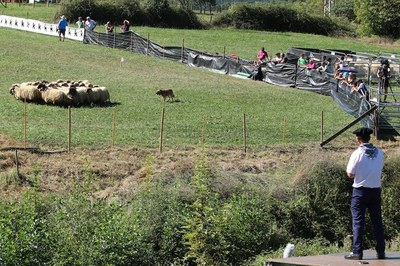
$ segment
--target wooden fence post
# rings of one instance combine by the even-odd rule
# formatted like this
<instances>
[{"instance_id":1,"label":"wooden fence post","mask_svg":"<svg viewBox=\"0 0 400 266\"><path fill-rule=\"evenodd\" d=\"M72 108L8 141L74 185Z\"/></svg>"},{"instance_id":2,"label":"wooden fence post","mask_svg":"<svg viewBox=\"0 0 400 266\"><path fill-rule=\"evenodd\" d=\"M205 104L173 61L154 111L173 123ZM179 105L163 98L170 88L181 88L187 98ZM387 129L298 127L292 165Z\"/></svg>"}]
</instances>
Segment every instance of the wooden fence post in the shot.
<instances>
[{"instance_id":1,"label":"wooden fence post","mask_svg":"<svg viewBox=\"0 0 400 266\"><path fill-rule=\"evenodd\" d=\"M206 124L205 115L203 115L202 120L202 144L204 147L205 143L205 132L206 128L205 130Z\"/></svg>"},{"instance_id":2,"label":"wooden fence post","mask_svg":"<svg viewBox=\"0 0 400 266\"><path fill-rule=\"evenodd\" d=\"M181 57L181 61L183 64L184 60L184 39L182 39L182 44Z\"/></svg>"},{"instance_id":3,"label":"wooden fence post","mask_svg":"<svg viewBox=\"0 0 400 266\"><path fill-rule=\"evenodd\" d=\"M246 116L244 112L243 117L243 141L244 149L244 153L247 153L247 137L246 122Z\"/></svg>"},{"instance_id":4,"label":"wooden fence post","mask_svg":"<svg viewBox=\"0 0 400 266\"><path fill-rule=\"evenodd\" d=\"M18 178L20 176L19 169L19 162L18 155L18 151L16 148L15 153L16 168L16 173Z\"/></svg>"},{"instance_id":5,"label":"wooden fence post","mask_svg":"<svg viewBox=\"0 0 400 266\"><path fill-rule=\"evenodd\" d=\"M26 97L24 100L24 146L26 149L27 145L27 106Z\"/></svg>"},{"instance_id":6,"label":"wooden fence post","mask_svg":"<svg viewBox=\"0 0 400 266\"><path fill-rule=\"evenodd\" d=\"M71 123L72 125L71 116L71 106L68 106L68 152L70 152L71 148L71 142L72 128Z\"/></svg>"},{"instance_id":7,"label":"wooden fence post","mask_svg":"<svg viewBox=\"0 0 400 266\"><path fill-rule=\"evenodd\" d=\"M286 118L285 116L283 123L282 138L283 144L286 144L286 125L287 123Z\"/></svg>"},{"instance_id":8,"label":"wooden fence post","mask_svg":"<svg viewBox=\"0 0 400 266\"><path fill-rule=\"evenodd\" d=\"M115 143L115 139L116 123L116 110L114 107L113 112L113 117L112 132L112 147L114 147Z\"/></svg>"},{"instance_id":9,"label":"wooden fence post","mask_svg":"<svg viewBox=\"0 0 400 266\"><path fill-rule=\"evenodd\" d=\"M147 35L147 44L146 55L150 54L149 53L149 32Z\"/></svg>"},{"instance_id":10,"label":"wooden fence post","mask_svg":"<svg viewBox=\"0 0 400 266\"><path fill-rule=\"evenodd\" d=\"M160 125L160 139L159 148L159 152L162 153L163 145L163 136L164 124L165 108L164 106L162 109Z\"/></svg>"},{"instance_id":11,"label":"wooden fence post","mask_svg":"<svg viewBox=\"0 0 400 266\"><path fill-rule=\"evenodd\" d=\"M131 37L130 40L130 46L131 46L130 50L133 51L133 35L135 34L131 33L130 36Z\"/></svg>"},{"instance_id":12,"label":"wooden fence post","mask_svg":"<svg viewBox=\"0 0 400 266\"><path fill-rule=\"evenodd\" d=\"M374 113L374 129L376 140L379 140L379 119L377 110L375 110Z\"/></svg>"},{"instance_id":13,"label":"wooden fence post","mask_svg":"<svg viewBox=\"0 0 400 266\"><path fill-rule=\"evenodd\" d=\"M323 142L324 132L324 114L322 110L321 112L321 142Z\"/></svg>"},{"instance_id":14,"label":"wooden fence post","mask_svg":"<svg viewBox=\"0 0 400 266\"><path fill-rule=\"evenodd\" d=\"M116 45L116 32L114 28L113 35L113 49L115 49Z\"/></svg>"}]
</instances>

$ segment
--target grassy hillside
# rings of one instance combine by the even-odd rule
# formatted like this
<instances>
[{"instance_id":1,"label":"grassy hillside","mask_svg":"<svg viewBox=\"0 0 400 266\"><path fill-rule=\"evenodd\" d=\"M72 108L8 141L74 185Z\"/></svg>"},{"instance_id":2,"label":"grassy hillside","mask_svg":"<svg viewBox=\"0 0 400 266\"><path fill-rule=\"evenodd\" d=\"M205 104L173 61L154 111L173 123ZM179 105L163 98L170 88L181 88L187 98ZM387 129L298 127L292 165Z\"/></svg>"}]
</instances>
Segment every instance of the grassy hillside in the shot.
<instances>
[{"instance_id":1,"label":"grassy hillside","mask_svg":"<svg viewBox=\"0 0 400 266\"><path fill-rule=\"evenodd\" d=\"M18 140L23 139L23 103L15 100L7 92L12 83L42 79L50 80L65 79L78 80L87 79L96 84L108 87L111 93L111 99L117 113L116 145L158 146L160 113L163 104L155 94L157 88L173 88L177 97L177 102L166 104L165 145L197 145L201 142L202 116L206 121L206 142L211 145L238 146L242 144L242 117L246 112L248 131L248 144L252 146L275 145L285 143L314 143L319 142L320 114L323 110L325 114L325 128L328 136L353 119L339 109L330 98L307 92L229 77L194 68L178 63L72 41L59 42L57 38L36 34L0 28L1 59L5 67L0 78L0 94L2 105L0 112L0 120L5 122L0 131ZM145 27L132 28L144 37L149 34L150 39L165 46L181 46L184 39L185 47L212 53L226 54L238 54L241 58L254 59L259 47L264 46L271 54L291 47L305 47L343 49L376 52L383 51L400 52L398 48L371 44L361 41L292 33L241 31L229 29L191 30L160 29ZM29 143L44 143L64 146L67 138L67 110L57 107L29 104L27 111L27 134ZM77 108L73 110L73 145L110 146L113 107L102 108ZM34 8L28 5L9 5L7 9L3 8L2 13L8 15L25 16L50 22L57 6L38 5ZM121 67L120 63L123 56L126 60ZM104 30L100 24L97 29Z\"/></svg>"},{"instance_id":2,"label":"grassy hillside","mask_svg":"<svg viewBox=\"0 0 400 266\"><path fill-rule=\"evenodd\" d=\"M64 79L79 80L86 79L100 85L108 87L117 112L117 129L116 144L121 145L158 146L161 107L165 105L155 94L156 88L173 87L178 100L173 103L166 103L165 145L197 145L201 139L202 115L206 117L206 142L212 145L241 145L242 123L243 112L247 115L249 145L275 145L283 142L292 143L304 143L319 141L319 124L321 111L325 111L327 128L334 131L353 119L340 110L329 97L288 88L282 88L258 82L233 78L194 68L175 62L158 59L97 46L87 45L73 41L59 42L57 38L0 28L3 51L1 56L5 66L0 81L0 95L2 104L0 119L8 123L2 123L1 131L17 139L23 139L23 103L16 100L7 92L12 83L42 79L51 80ZM63 108L43 105L28 104L27 127L28 142L62 144L66 142L67 110ZM73 143L88 145L107 145L111 143L112 108L75 108L73 112ZM127 58L120 68L120 57Z\"/></svg>"}]
</instances>

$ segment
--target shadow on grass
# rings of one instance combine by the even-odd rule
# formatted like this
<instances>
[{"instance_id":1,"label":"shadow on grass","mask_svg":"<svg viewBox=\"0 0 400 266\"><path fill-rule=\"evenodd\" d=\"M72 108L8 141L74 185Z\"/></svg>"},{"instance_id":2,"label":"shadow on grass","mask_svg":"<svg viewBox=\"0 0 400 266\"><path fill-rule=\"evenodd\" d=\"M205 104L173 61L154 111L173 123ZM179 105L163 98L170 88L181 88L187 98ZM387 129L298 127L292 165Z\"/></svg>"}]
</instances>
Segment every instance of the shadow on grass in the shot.
<instances>
[{"instance_id":1,"label":"shadow on grass","mask_svg":"<svg viewBox=\"0 0 400 266\"><path fill-rule=\"evenodd\" d=\"M71 106L71 108L108 108L115 107L121 105L121 103L119 102L105 102L107 103L93 104L88 104L76 106ZM28 104L33 104L46 106L60 108L68 108L68 105L57 105L47 104L43 102L31 102Z\"/></svg>"}]
</instances>

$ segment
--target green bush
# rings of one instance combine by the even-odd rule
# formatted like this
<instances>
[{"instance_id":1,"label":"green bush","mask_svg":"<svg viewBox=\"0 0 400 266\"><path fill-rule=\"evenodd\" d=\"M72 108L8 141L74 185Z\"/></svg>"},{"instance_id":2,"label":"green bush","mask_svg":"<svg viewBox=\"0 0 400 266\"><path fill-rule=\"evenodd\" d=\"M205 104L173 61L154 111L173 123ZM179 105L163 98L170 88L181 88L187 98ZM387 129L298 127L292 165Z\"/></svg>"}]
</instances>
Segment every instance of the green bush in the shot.
<instances>
[{"instance_id":1,"label":"green bush","mask_svg":"<svg viewBox=\"0 0 400 266\"><path fill-rule=\"evenodd\" d=\"M46 216L46 207L42 205L41 200L36 193L27 192L21 200L12 200L0 199L0 265L43 265L49 262L51 258L51 253L49 249L51 240L48 234L48 222Z\"/></svg>"},{"instance_id":2,"label":"green bush","mask_svg":"<svg viewBox=\"0 0 400 266\"><path fill-rule=\"evenodd\" d=\"M78 17L82 17L84 21L87 16L89 16L93 17L93 10L96 10L97 6L97 4L96 0L88 1L72 0L68 0L70 1L62 1L61 4L59 14L56 15L57 19L60 15L65 15L66 17L71 23L76 21Z\"/></svg>"},{"instance_id":3,"label":"green bush","mask_svg":"<svg viewBox=\"0 0 400 266\"><path fill-rule=\"evenodd\" d=\"M148 1L140 2L136 0L102 1L98 1L94 0L90 1L68 0L70 1L62 1L60 11L57 15L57 17L63 14L69 19L71 23L76 21L78 17L86 18L88 15L99 24L103 24L110 21L116 25L122 25L122 21L126 19L130 21L132 25L143 25L159 27L182 28L201 28L203 27L195 15L192 11L179 8L174 8L169 5L167 1Z\"/></svg>"},{"instance_id":4,"label":"green bush","mask_svg":"<svg viewBox=\"0 0 400 266\"><path fill-rule=\"evenodd\" d=\"M400 2L396 1L388 0L375 1L363 0L354 0L355 6L355 11L357 18L360 23L359 32L366 35L371 35L371 34L396 38L400 38L400 29L398 25L400 24L400 13L398 12L400 9Z\"/></svg>"},{"instance_id":5,"label":"green bush","mask_svg":"<svg viewBox=\"0 0 400 266\"><path fill-rule=\"evenodd\" d=\"M182 198L180 190L180 185L177 183L167 185L161 180L154 180L147 186L142 187L140 191L135 195L129 204L129 208L136 214L136 219L141 237L141 258L140 265L156 265L160 264L165 265L174 263L175 261L183 258L187 250L183 242L182 237L184 233L183 230L188 211L185 202Z\"/></svg>"},{"instance_id":6,"label":"green bush","mask_svg":"<svg viewBox=\"0 0 400 266\"><path fill-rule=\"evenodd\" d=\"M131 214L124 208L117 203L109 204L103 199L93 198L89 182L85 181L76 181L75 186L71 192L64 196L61 196L55 199L52 212L48 215L49 224L48 233L53 241L51 246L52 260L52 265L126 265L137 262L140 263L142 254L140 253L141 241L141 237L136 220L136 216Z\"/></svg>"},{"instance_id":7,"label":"green bush","mask_svg":"<svg viewBox=\"0 0 400 266\"><path fill-rule=\"evenodd\" d=\"M400 159L398 155L394 157L386 159L385 164L383 171L382 194L382 211L383 221L385 228L385 233L386 239L392 239L398 237L400 232L400 200L398 195L400 195Z\"/></svg>"},{"instance_id":8,"label":"green bush","mask_svg":"<svg viewBox=\"0 0 400 266\"><path fill-rule=\"evenodd\" d=\"M218 26L230 26L239 29L264 30L273 31L286 31L310 33L324 35L329 35L334 33L341 28L328 17L318 16L311 16L304 12L293 9L286 6L271 6L255 7L244 5L232 5L229 11L216 17L214 21L213 25Z\"/></svg>"},{"instance_id":9,"label":"green bush","mask_svg":"<svg viewBox=\"0 0 400 266\"><path fill-rule=\"evenodd\" d=\"M101 199L94 196L96 177L89 169L83 170L83 176L74 180L72 189L67 193L43 197L33 188L19 200L9 200L2 198L0 202L0 265L165 265L169 264L232 265L244 265L247 260L260 254L281 256L286 243L290 241L297 245L295 255L317 254L336 251L334 244L340 243L351 231L351 217L349 208L352 180L346 177L344 164L329 158L320 158L311 162L306 158L300 166L297 180L291 185L272 191L267 182L254 184L249 176L225 177L221 179L204 160L200 160L193 171L186 171L182 177L155 176L153 157L148 157L145 167L147 174L138 184L133 194L122 199ZM399 238L400 204L398 197L400 191L400 161L397 155L386 160L383 175L383 214L387 242L394 241ZM374 242L370 230L366 230L366 248L373 246ZM219 182L230 183L222 188L215 184Z\"/></svg>"},{"instance_id":10,"label":"green bush","mask_svg":"<svg viewBox=\"0 0 400 266\"><path fill-rule=\"evenodd\" d=\"M281 229L274 217L271 209L275 207L275 203L266 195L258 193L246 192L240 194L234 195L228 200L223 205L218 211L217 225L215 226L219 227L227 248L226 253L226 260L229 265L241 265L247 259L257 255L264 251L277 249L287 241L288 237Z\"/></svg>"},{"instance_id":11,"label":"green bush","mask_svg":"<svg viewBox=\"0 0 400 266\"><path fill-rule=\"evenodd\" d=\"M296 196L286 202L282 209L283 215L279 219L284 219L285 226L293 237L304 239L318 237L326 239L332 243L343 240L346 236L351 233L351 218L349 206L351 195L351 187L352 181L346 177L344 166L329 160L319 160L309 167L307 172L303 173L302 177L298 179L295 185L295 190Z\"/></svg>"},{"instance_id":12,"label":"green bush","mask_svg":"<svg viewBox=\"0 0 400 266\"><path fill-rule=\"evenodd\" d=\"M332 8L332 12L335 16L339 17L343 17L349 19L347 20L354 21L356 18L356 16L354 12L354 1L352 0L338 0L340 1L336 1Z\"/></svg>"}]
</instances>

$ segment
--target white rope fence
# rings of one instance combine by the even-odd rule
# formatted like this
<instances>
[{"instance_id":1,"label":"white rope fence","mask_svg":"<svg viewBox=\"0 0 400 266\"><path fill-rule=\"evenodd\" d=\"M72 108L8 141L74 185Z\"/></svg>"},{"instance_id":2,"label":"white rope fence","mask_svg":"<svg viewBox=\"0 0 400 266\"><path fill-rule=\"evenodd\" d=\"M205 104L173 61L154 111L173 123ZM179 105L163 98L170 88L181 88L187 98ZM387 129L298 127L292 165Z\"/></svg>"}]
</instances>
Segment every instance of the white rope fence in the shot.
<instances>
[{"instance_id":1,"label":"white rope fence","mask_svg":"<svg viewBox=\"0 0 400 266\"><path fill-rule=\"evenodd\" d=\"M26 31L37 33L54 36L58 36L57 28L57 24L45 23L37 20L21 18L3 15L0 15L0 27L4 27L9 28ZM66 30L65 38L79 41L83 41L84 35L84 29L67 27Z\"/></svg>"}]
</instances>

